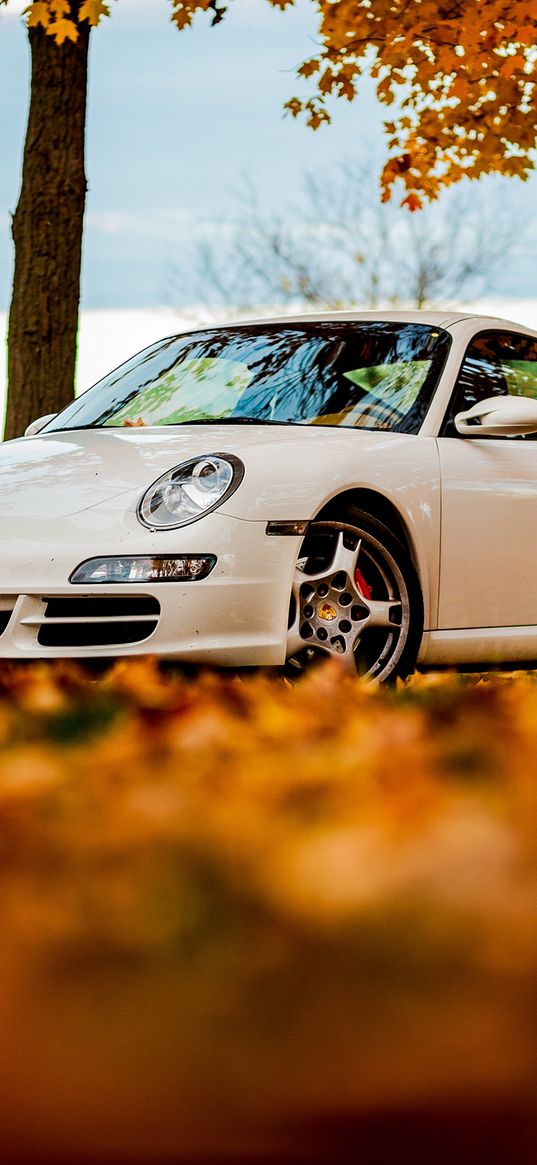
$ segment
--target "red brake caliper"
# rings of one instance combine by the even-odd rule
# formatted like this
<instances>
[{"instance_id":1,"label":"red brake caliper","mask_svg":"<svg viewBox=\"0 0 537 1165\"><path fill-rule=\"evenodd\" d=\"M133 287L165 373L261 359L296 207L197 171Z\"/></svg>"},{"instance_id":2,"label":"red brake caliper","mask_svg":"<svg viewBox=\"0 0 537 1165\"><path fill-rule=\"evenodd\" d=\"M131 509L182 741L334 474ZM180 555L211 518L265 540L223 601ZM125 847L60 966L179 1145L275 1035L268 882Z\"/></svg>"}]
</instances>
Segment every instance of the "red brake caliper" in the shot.
<instances>
[{"instance_id":1,"label":"red brake caliper","mask_svg":"<svg viewBox=\"0 0 537 1165\"><path fill-rule=\"evenodd\" d=\"M356 567L355 574L355 581L364 598L371 599L372 595L372 589L366 582L360 570Z\"/></svg>"}]
</instances>

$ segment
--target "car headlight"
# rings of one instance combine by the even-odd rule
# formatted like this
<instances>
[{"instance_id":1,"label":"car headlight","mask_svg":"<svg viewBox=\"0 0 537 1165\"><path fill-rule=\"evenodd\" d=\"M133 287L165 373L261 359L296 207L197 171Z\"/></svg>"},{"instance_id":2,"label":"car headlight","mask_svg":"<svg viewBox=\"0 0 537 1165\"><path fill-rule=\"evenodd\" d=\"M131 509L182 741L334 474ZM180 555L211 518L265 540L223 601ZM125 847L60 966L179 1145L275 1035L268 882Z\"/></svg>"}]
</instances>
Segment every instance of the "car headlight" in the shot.
<instances>
[{"instance_id":1,"label":"car headlight","mask_svg":"<svg viewBox=\"0 0 537 1165\"><path fill-rule=\"evenodd\" d=\"M244 475L244 466L239 459L229 454L210 454L194 458L170 470L153 483L143 496L138 507L138 519L151 529L167 529L180 527L193 522L219 506L236 491Z\"/></svg>"}]
</instances>

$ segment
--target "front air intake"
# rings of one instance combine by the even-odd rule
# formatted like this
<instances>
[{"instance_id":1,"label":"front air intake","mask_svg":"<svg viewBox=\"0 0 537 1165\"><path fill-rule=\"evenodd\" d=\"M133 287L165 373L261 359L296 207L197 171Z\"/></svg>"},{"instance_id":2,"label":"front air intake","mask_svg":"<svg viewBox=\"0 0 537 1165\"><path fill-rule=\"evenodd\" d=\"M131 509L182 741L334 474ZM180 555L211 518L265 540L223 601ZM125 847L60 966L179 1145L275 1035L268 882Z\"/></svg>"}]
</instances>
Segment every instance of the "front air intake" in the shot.
<instances>
[{"instance_id":1,"label":"front air intake","mask_svg":"<svg viewBox=\"0 0 537 1165\"><path fill-rule=\"evenodd\" d=\"M107 596L60 596L51 598L44 597L45 610L39 620L38 641L41 647L64 648L87 647L110 647L143 642L157 629L160 613L160 605L156 599L150 596Z\"/></svg>"}]
</instances>

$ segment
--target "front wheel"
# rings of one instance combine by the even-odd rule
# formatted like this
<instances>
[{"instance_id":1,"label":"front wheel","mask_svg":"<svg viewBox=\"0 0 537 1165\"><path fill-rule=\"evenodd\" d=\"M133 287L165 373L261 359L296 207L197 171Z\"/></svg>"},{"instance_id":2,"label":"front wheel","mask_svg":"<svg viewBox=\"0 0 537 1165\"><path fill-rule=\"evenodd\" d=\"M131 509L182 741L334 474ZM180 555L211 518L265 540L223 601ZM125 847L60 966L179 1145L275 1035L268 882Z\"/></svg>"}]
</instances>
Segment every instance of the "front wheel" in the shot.
<instances>
[{"instance_id":1,"label":"front wheel","mask_svg":"<svg viewBox=\"0 0 537 1165\"><path fill-rule=\"evenodd\" d=\"M423 603L416 571L404 546L381 521L362 511L354 509L345 512L342 521L331 520L312 522L299 553L292 590L287 647L287 674L296 675L326 656L337 656L345 667L363 677L384 682L408 675L414 668L423 629Z\"/></svg>"}]
</instances>

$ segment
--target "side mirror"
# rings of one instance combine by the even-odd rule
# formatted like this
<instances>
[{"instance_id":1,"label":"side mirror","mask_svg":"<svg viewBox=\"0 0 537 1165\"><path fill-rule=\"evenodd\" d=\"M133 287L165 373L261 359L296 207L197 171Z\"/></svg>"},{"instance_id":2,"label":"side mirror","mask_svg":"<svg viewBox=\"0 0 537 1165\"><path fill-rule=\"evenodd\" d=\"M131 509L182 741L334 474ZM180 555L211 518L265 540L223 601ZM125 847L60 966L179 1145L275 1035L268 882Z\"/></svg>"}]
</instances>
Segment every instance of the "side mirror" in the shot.
<instances>
[{"instance_id":1,"label":"side mirror","mask_svg":"<svg viewBox=\"0 0 537 1165\"><path fill-rule=\"evenodd\" d=\"M24 436L32 436L37 434L51 421L59 414L53 413L40 417L29 424L25 431Z\"/></svg>"},{"instance_id":2,"label":"side mirror","mask_svg":"<svg viewBox=\"0 0 537 1165\"><path fill-rule=\"evenodd\" d=\"M484 436L516 436L537 433L537 400L522 396L507 395L498 397L491 397L477 403L465 412L458 413L454 420L456 430L461 436L478 438Z\"/></svg>"}]
</instances>

